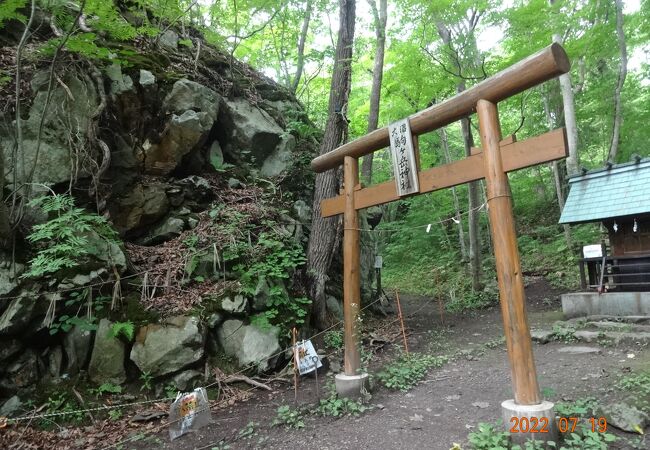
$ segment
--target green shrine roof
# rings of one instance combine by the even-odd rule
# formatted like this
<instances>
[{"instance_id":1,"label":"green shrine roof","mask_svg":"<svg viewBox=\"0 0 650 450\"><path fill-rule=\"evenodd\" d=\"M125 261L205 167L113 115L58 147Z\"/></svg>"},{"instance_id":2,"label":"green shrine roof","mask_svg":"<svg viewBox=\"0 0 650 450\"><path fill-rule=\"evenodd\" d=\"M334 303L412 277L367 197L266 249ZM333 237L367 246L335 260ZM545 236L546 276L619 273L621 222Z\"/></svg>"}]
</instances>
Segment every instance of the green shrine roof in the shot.
<instances>
[{"instance_id":1,"label":"green shrine roof","mask_svg":"<svg viewBox=\"0 0 650 450\"><path fill-rule=\"evenodd\" d=\"M583 175L575 176L569 179L570 192L558 223L574 223L600 221L605 219L639 214L650 213L650 158L646 158L636 162L614 165L608 168L591 171Z\"/></svg>"}]
</instances>

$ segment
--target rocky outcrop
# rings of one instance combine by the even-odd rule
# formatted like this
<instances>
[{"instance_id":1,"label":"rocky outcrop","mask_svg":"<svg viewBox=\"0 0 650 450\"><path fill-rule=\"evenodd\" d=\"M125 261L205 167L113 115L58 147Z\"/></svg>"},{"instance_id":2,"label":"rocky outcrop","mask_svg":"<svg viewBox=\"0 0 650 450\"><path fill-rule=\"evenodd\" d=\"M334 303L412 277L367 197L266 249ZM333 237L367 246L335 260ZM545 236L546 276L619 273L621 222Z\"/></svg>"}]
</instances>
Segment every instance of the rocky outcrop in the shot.
<instances>
[{"instance_id":1,"label":"rocky outcrop","mask_svg":"<svg viewBox=\"0 0 650 450\"><path fill-rule=\"evenodd\" d=\"M195 363L203 357L206 334L205 329L196 317L189 317L179 316L167 320L161 325L153 324L140 328L129 357L138 367L141 371L149 374L154 377L158 377L178 371Z\"/></svg>"}]
</instances>

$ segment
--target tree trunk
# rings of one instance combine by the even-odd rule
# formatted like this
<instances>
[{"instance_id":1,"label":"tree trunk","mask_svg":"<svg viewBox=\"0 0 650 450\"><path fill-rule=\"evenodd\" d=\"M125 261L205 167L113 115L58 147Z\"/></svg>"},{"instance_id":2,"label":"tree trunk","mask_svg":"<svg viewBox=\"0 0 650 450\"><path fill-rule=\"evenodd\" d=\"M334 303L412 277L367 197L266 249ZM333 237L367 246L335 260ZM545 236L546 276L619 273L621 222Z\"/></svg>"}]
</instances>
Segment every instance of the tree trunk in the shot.
<instances>
[{"instance_id":1,"label":"tree trunk","mask_svg":"<svg viewBox=\"0 0 650 450\"><path fill-rule=\"evenodd\" d=\"M621 93L625 80L627 72L627 53L625 37L623 25L623 0L615 0L616 10L616 27L617 37L620 53L620 64L618 80L615 90L614 97L614 122L610 147L608 156L608 160L615 162L618 151L620 136L620 130L622 122L622 116Z\"/></svg>"},{"instance_id":2,"label":"tree trunk","mask_svg":"<svg viewBox=\"0 0 650 450\"><path fill-rule=\"evenodd\" d=\"M298 45L297 64L296 72L291 87L291 91L295 94L298 88L304 67L304 50L310 22L313 5L312 0L307 0L304 18L303 19L302 27Z\"/></svg>"},{"instance_id":3,"label":"tree trunk","mask_svg":"<svg viewBox=\"0 0 650 450\"><path fill-rule=\"evenodd\" d=\"M570 176L579 172L578 135L575 111L574 91L573 91L570 73L565 73L559 77L560 87L563 103L564 118L566 130L569 155L566 160L567 175ZM559 44L563 43L560 34L554 33L552 37L552 41ZM556 0L550 0L549 2L552 6Z\"/></svg>"},{"instance_id":4,"label":"tree trunk","mask_svg":"<svg viewBox=\"0 0 650 450\"><path fill-rule=\"evenodd\" d=\"M339 170L331 170L316 175L314 193L312 223L307 255L307 274L311 278L310 293L312 301L312 322L318 329L324 329L327 325L325 285L335 247L338 218L325 218L321 216L320 204L322 200L338 194ZM324 154L333 150L345 142L348 130L348 123L345 115L351 83L351 65L355 23L355 0L339 0L340 10L338 38L329 99L328 117L319 154Z\"/></svg>"},{"instance_id":5,"label":"tree trunk","mask_svg":"<svg viewBox=\"0 0 650 450\"><path fill-rule=\"evenodd\" d=\"M478 196L479 192L479 182L476 181L468 183L468 213L469 257L472 286L473 291L477 292L483 289L480 279L481 270L480 269L480 237L478 224L479 214L478 208L479 204ZM461 119L461 127L464 143L465 153L466 157L471 155L471 149L474 144L469 117ZM458 84L457 92L459 93L466 89L464 81Z\"/></svg>"},{"instance_id":6,"label":"tree trunk","mask_svg":"<svg viewBox=\"0 0 650 450\"><path fill-rule=\"evenodd\" d=\"M458 230L459 241L462 261L465 262L468 260L461 214L460 211L460 207L457 193L455 187L452 187L451 189L455 211L455 217ZM443 151L445 158L447 164L451 163L451 158L449 150L446 130L443 126L439 132Z\"/></svg>"},{"instance_id":7,"label":"tree trunk","mask_svg":"<svg viewBox=\"0 0 650 450\"><path fill-rule=\"evenodd\" d=\"M560 213L561 213L564 207L564 197L562 189L562 180L557 161L553 161L550 165L553 174L555 190ZM553 129L555 124L554 124L550 109L548 94L542 94L544 110L547 118L548 128ZM570 228L568 224L563 224L564 233L567 246L571 247L571 239Z\"/></svg>"},{"instance_id":8,"label":"tree trunk","mask_svg":"<svg viewBox=\"0 0 650 450\"><path fill-rule=\"evenodd\" d=\"M383 68L386 36L385 33L387 22L387 0L379 0L379 11L374 0L368 0L373 12L376 38L376 48L373 71L373 78L370 97L370 108L368 122L368 133L375 130L378 127L380 99L383 74ZM361 170L362 181L368 184L371 184L372 174L372 167L374 152L363 158Z\"/></svg>"}]
</instances>

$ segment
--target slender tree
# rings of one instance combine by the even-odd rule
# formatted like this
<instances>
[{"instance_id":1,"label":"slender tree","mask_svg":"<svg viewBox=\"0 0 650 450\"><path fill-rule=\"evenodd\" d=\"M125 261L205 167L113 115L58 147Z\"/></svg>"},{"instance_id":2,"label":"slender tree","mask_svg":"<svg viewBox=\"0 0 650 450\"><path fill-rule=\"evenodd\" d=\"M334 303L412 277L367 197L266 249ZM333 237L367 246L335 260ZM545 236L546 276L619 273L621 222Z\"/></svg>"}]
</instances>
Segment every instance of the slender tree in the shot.
<instances>
[{"instance_id":1,"label":"slender tree","mask_svg":"<svg viewBox=\"0 0 650 450\"><path fill-rule=\"evenodd\" d=\"M308 275L311 279L310 287L312 303L312 322L318 329L324 329L327 325L325 286L337 239L339 218L325 218L321 217L320 204L322 200L337 195L340 174L333 169L316 175L313 204L312 228L308 245L307 260ZM324 154L333 150L345 142L348 132L348 123L346 113L351 83L351 66L355 24L355 0L339 0L340 9L338 38L335 55L335 61L331 83L329 99L328 116L319 154Z\"/></svg>"},{"instance_id":2,"label":"slender tree","mask_svg":"<svg viewBox=\"0 0 650 450\"><path fill-rule=\"evenodd\" d=\"M618 152L620 137L620 130L623 118L622 111L621 94L627 73L627 51L626 40L623 25L623 0L615 0L616 18L616 30L617 38L620 54L620 62L618 78L614 94L614 121L611 140L608 157L608 160L615 162Z\"/></svg>"},{"instance_id":3,"label":"slender tree","mask_svg":"<svg viewBox=\"0 0 650 450\"><path fill-rule=\"evenodd\" d=\"M373 12L376 43L375 55L373 71L373 77L370 98L370 107L367 131L370 132L376 129L378 125L381 90L382 84L387 22L387 0L379 0L379 8L377 8L376 0L367 0ZM374 152L363 158L361 173L363 182L370 184L372 179L372 166Z\"/></svg>"},{"instance_id":4,"label":"slender tree","mask_svg":"<svg viewBox=\"0 0 650 450\"><path fill-rule=\"evenodd\" d=\"M298 50L296 66L296 72L292 81L291 89L294 94L296 93L301 79L304 67L304 52L313 6L313 0L307 0L302 25L298 46Z\"/></svg>"}]
</instances>

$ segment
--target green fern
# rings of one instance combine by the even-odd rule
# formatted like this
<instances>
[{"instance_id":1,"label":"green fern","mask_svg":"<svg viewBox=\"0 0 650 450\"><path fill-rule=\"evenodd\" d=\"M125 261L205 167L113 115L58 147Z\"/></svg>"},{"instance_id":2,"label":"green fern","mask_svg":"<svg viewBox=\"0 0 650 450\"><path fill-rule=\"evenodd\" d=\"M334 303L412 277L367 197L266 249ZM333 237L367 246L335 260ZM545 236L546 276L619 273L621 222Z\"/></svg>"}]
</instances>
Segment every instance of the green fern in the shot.
<instances>
[{"instance_id":1,"label":"green fern","mask_svg":"<svg viewBox=\"0 0 650 450\"><path fill-rule=\"evenodd\" d=\"M5 22L12 20L18 20L24 22L27 18L22 14L17 11L21 9L26 5L27 1L25 0L3 0L0 4L0 30L4 27Z\"/></svg>"},{"instance_id":2,"label":"green fern","mask_svg":"<svg viewBox=\"0 0 650 450\"><path fill-rule=\"evenodd\" d=\"M110 331L110 335L114 337L118 337L122 334L129 342L133 340L135 332L135 327L132 321L127 321L125 322L117 322L113 323Z\"/></svg>"},{"instance_id":3,"label":"green fern","mask_svg":"<svg viewBox=\"0 0 650 450\"><path fill-rule=\"evenodd\" d=\"M65 195L54 195L35 198L30 202L30 206L38 207L48 214L57 214L54 218L42 224L34 225L31 234L26 237L28 241L40 247L36 255L30 262L30 269L21 277L25 278L29 277L34 278L45 276L51 276L63 269L77 267L81 259L93 250L91 242L88 238L89 233L93 231L106 241L117 242L118 234L103 217L89 212L81 208L75 207L72 197Z\"/></svg>"}]
</instances>

